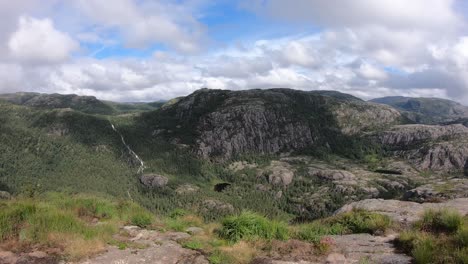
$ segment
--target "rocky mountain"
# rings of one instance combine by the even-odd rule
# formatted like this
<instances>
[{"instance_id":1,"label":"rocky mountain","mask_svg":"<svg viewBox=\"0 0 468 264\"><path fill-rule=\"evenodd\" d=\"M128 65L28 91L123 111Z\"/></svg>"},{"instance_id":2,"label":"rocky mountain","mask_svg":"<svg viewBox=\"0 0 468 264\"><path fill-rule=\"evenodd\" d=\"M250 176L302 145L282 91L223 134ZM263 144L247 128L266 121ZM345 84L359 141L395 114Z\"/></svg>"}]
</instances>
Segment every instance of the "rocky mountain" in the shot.
<instances>
[{"instance_id":1,"label":"rocky mountain","mask_svg":"<svg viewBox=\"0 0 468 264\"><path fill-rule=\"evenodd\" d=\"M439 98L417 98L398 96L393 96L391 97L386 97L373 99L372 102L389 105L401 111L404 116L408 118L410 122L426 124L432 124L448 122L463 118L468 118L468 107L453 101Z\"/></svg>"},{"instance_id":2,"label":"rocky mountain","mask_svg":"<svg viewBox=\"0 0 468 264\"><path fill-rule=\"evenodd\" d=\"M191 145L199 156L206 158L215 157L226 159L250 153L265 154L275 154L299 151L316 151L345 152L355 143L356 135L366 131L385 128L391 125L401 123L401 117L399 112L392 108L387 106L366 102L352 96L330 91L320 91L306 92L287 89L254 90L238 91L214 90L203 89L163 107L159 110L143 114L141 122L146 124L147 128L153 137L163 137L177 143Z\"/></svg>"},{"instance_id":3,"label":"rocky mountain","mask_svg":"<svg viewBox=\"0 0 468 264\"><path fill-rule=\"evenodd\" d=\"M453 125L404 125L394 126L388 130L377 133L378 141L387 149L395 155L410 161L418 168L422 170L430 170L442 172L458 171L467 173L466 169L468 166L468 128L460 124Z\"/></svg>"},{"instance_id":4,"label":"rocky mountain","mask_svg":"<svg viewBox=\"0 0 468 264\"><path fill-rule=\"evenodd\" d=\"M0 94L0 100L2 100L13 104L27 106L42 109L63 109L68 108L90 114L99 114L108 115L133 112L155 110L165 103L164 102L142 103L119 103L107 101L102 101L93 96L80 96L73 94L61 95L63 94L48 94L21 92L22 93Z\"/></svg>"}]
</instances>

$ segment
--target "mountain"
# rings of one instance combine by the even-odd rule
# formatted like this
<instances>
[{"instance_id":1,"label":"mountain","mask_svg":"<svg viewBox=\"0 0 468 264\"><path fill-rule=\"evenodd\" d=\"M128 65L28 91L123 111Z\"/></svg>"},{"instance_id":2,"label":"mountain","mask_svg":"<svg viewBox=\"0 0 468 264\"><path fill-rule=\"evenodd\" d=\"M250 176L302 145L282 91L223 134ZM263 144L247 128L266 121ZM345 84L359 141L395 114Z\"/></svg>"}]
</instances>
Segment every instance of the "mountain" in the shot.
<instances>
[{"instance_id":1,"label":"mountain","mask_svg":"<svg viewBox=\"0 0 468 264\"><path fill-rule=\"evenodd\" d=\"M121 114L135 112L155 110L165 103L164 102L144 103L121 103L106 101L102 101L92 96L80 96L73 94L64 95L60 94L21 93L14 93L10 94L0 94L0 100L12 103L13 104L45 109L61 109L68 108L89 114L99 114L106 115Z\"/></svg>"},{"instance_id":2,"label":"mountain","mask_svg":"<svg viewBox=\"0 0 468 264\"><path fill-rule=\"evenodd\" d=\"M0 200L15 196L12 201L0 201L0 243L12 240L6 246L24 242L25 252L10 248L13 253L5 253L0 247L0 262L13 263L5 258L31 259L54 253L37 253L46 243L60 249L78 251L85 256L96 253L93 242L102 246L110 242L115 247L103 256L105 260L92 263L105 263L124 252L133 259L151 253L157 260L167 245L181 254L189 253L198 258L200 247L212 261L220 249L230 244L222 239L242 239L237 227L244 230L244 223L252 223L253 231L247 231L259 240L258 227L272 227L276 235L262 233L260 237L284 239L289 236L293 241L278 241L268 254L292 249L288 242L302 252L310 252L309 260L315 261L317 246L328 242L322 236L333 235L334 243L341 251L349 247L350 242L359 244L358 252L369 252L379 262L384 244L386 253L396 252L391 244L379 237L392 222L380 214L351 209L362 205L369 211L384 212L403 228L409 226L406 218L416 219L429 202L442 202L436 206L449 205L465 213L468 191L468 128L461 118L434 124L409 124L408 113L385 104L364 101L353 96L333 91L300 91L289 89L276 89L236 91L201 89L189 95L164 102L148 103L117 103L73 95L19 94L2 95L0 103ZM146 210L156 213L165 223L152 223L153 218ZM390 260L401 259L408 264L409 256L392 254ZM179 231L175 233L141 229L136 226ZM220 232L212 232L213 223L222 219ZM153 243L147 248L134 245L139 240ZM374 235L356 234L347 236L348 232L363 233L362 229ZM297 257L293 253L283 259L288 261ZM364 256L357 256L352 262L357 262ZM191 238L180 231L193 233ZM35 245L32 252L26 245ZM240 263L221 260L219 263ZM124 228L119 224L132 224ZM332 216L337 211L345 213Z\"/></svg>"},{"instance_id":3,"label":"mountain","mask_svg":"<svg viewBox=\"0 0 468 264\"><path fill-rule=\"evenodd\" d=\"M177 208L192 208L208 219L215 219L247 209L274 217L289 217L298 221L308 220L328 215L347 202L367 198L399 198L407 191L424 184L435 184L445 174L460 176L467 165L466 127L458 125L404 125L407 120L394 107L366 101L335 91L300 91L288 89L275 89L234 91L201 89L187 96L150 106L158 109L145 111L148 106L141 104L117 112L117 103L100 101L92 97L57 95L20 94L4 96L5 100L0 102L0 189L15 194L54 191L103 193L122 198L128 197L153 211L166 214ZM464 195L451 191L440 195ZM97 109L112 109L108 113ZM430 171L430 177L421 177Z\"/></svg>"},{"instance_id":4,"label":"mountain","mask_svg":"<svg viewBox=\"0 0 468 264\"><path fill-rule=\"evenodd\" d=\"M397 96L387 97L373 99L372 102L389 105L401 111L403 115L407 117L412 122L426 124L434 124L448 122L463 118L468 118L468 107L453 101L437 98L416 98Z\"/></svg>"},{"instance_id":5,"label":"mountain","mask_svg":"<svg viewBox=\"0 0 468 264\"><path fill-rule=\"evenodd\" d=\"M145 124L146 137L162 137L169 141L192 146L198 155L205 158L215 157L227 159L246 154L275 154L299 151L307 151L317 154L322 151L342 153L355 151L353 136L362 132L382 128L401 122L401 115L391 107L365 102L352 96L332 91L320 91L306 92L287 89L254 90L238 91L214 90L204 89L164 106L159 110L142 114L139 123Z\"/></svg>"}]
</instances>

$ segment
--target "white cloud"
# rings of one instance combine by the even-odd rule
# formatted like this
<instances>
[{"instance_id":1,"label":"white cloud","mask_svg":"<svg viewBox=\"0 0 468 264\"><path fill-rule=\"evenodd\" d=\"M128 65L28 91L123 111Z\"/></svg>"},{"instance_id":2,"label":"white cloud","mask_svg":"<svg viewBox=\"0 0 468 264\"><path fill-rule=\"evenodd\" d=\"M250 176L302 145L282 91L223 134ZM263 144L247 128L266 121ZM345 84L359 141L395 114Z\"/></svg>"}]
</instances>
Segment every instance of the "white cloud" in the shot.
<instances>
[{"instance_id":1,"label":"white cloud","mask_svg":"<svg viewBox=\"0 0 468 264\"><path fill-rule=\"evenodd\" d=\"M131 47L137 48L146 47L156 43L163 43L179 51L191 53L200 50L200 45L203 40L203 27L193 17L190 11L165 1L153 1L113 0L111 4L108 0L75 0L77 7L90 19L99 25L111 30L116 29L122 34L124 43Z\"/></svg>"},{"instance_id":2,"label":"white cloud","mask_svg":"<svg viewBox=\"0 0 468 264\"><path fill-rule=\"evenodd\" d=\"M18 29L11 36L8 42L8 46L12 56L21 61L37 63L54 63L63 61L70 57L70 53L78 49L78 44L67 34L56 30L53 23L50 19L38 19L27 16L21 16L19 19Z\"/></svg>"}]
</instances>

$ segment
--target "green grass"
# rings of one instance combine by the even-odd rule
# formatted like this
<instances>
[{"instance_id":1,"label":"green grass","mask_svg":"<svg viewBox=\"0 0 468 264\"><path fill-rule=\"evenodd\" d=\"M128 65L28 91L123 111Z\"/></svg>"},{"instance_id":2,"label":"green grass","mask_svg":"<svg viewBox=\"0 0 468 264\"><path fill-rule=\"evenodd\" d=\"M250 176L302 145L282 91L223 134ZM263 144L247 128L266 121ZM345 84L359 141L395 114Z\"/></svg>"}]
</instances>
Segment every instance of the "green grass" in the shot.
<instances>
[{"instance_id":1,"label":"green grass","mask_svg":"<svg viewBox=\"0 0 468 264\"><path fill-rule=\"evenodd\" d=\"M363 210L353 210L353 211L325 219L323 222L331 226L335 225L339 225L343 227L349 233L367 233L372 234L383 233L392 226L392 220L387 216Z\"/></svg>"},{"instance_id":2,"label":"green grass","mask_svg":"<svg viewBox=\"0 0 468 264\"><path fill-rule=\"evenodd\" d=\"M316 221L309 224L305 224L298 226L297 230L293 231L293 237L302 240L315 243L319 243L322 237L328 235L340 235L345 234L349 231L345 227L340 224L332 224L330 225L321 223L320 221Z\"/></svg>"},{"instance_id":3,"label":"green grass","mask_svg":"<svg viewBox=\"0 0 468 264\"><path fill-rule=\"evenodd\" d=\"M456 232L460 229L463 224L463 218L458 212L450 210L445 209L443 210L426 210L421 220L416 223L417 227L420 229L428 232L439 233L443 232L448 233L452 233Z\"/></svg>"},{"instance_id":4,"label":"green grass","mask_svg":"<svg viewBox=\"0 0 468 264\"><path fill-rule=\"evenodd\" d=\"M190 240L185 242L181 245L185 248L191 249L194 250L198 250L202 248L203 248L203 243L197 240Z\"/></svg>"},{"instance_id":5,"label":"green grass","mask_svg":"<svg viewBox=\"0 0 468 264\"><path fill-rule=\"evenodd\" d=\"M274 239L284 240L288 238L289 234L287 225L283 222L274 221L252 212L245 211L238 215L225 218L222 222L222 227L219 231L219 236L232 242L236 242L240 240L244 240L265 239L269 240Z\"/></svg>"},{"instance_id":6,"label":"green grass","mask_svg":"<svg viewBox=\"0 0 468 264\"><path fill-rule=\"evenodd\" d=\"M82 195L72 196L56 193L49 193L41 197L33 199L19 198L9 201L0 202L0 243L8 241L12 242L50 246L56 246L64 248L64 255L74 258L84 257L88 252L111 242L113 234L117 233L119 227L126 224L133 224L146 227L153 223L154 217L147 211L134 203L125 201L115 202L102 198ZM99 225L94 224L96 220L101 222Z\"/></svg>"},{"instance_id":7,"label":"green grass","mask_svg":"<svg viewBox=\"0 0 468 264\"><path fill-rule=\"evenodd\" d=\"M414 258L414 262L418 264L429 263L439 264L446 263L468 263L468 218L462 216L456 212L448 210L426 210L421 220L415 223L410 230L401 233L396 243L399 248Z\"/></svg>"}]
</instances>

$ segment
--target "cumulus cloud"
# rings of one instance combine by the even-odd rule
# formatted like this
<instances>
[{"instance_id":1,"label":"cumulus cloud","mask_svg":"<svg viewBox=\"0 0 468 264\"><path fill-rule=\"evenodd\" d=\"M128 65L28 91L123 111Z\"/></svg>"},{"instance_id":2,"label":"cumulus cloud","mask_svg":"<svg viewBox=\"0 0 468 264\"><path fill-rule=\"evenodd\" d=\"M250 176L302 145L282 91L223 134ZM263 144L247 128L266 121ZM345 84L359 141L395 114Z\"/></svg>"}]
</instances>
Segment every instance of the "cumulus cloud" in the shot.
<instances>
[{"instance_id":1,"label":"cumulus cloud","mask_svg":"<svg viewBox=\"0 0 468 264\"><path fill-rule=\"evenodd\" d=\"M82 11L85 16L103 27L110 29L116 29L122 33L125 44L131 47L146 47L156 43L163 43L177 50L190 53L198 51L203 38L203 26L194 19L192 14L187 10L176 5L172 5L164 1L151 1L113 0L111 4L108 0L75 0L75 5Z\"/></svg>"},{"instance_id":2,"label":"cumulus cloud","mask_svg":"<svg viewBox=\"0 0 468 264\"><path fill-rule=\"evenodd\" d=\"M103 99L123 101L147 101L171 98L187 94L202 87L221 89L238 89L284 87L306 90L331 89L353 94L366 99L388 95L425 96L447 97L463 102L468 100L468 37L464 31L465 19L456 9L457 0L347 0L337 1L315 0L255 0L243 2L243 7L264 18L272 19L286 27L313 28L314 32L286 33L268 28L276 34L265 34L263 39L254 34L239 40L243 45L212 46L209 34L213 32L209 24L203 24L205 13L199 11L200 6L209 5L210 1L200 0L116 0L111 2L103 0L44 0L44 8L40 9L34 0L17 0L0 2L0 15L6 13L0 25L0 92L21 90L95 95ZM124 50L123 55L98 59L94 56L113 46ZM149 56L131 54L149 50Z\"/></svg>"},{"instance_id":3,"label":"cumulus cloud","mask_svg":"<svg viewBox=\"0 0 468 264\"><path fill-rule=\"evenodd\" d=\"M19 19L18 29L11 35L8 42L8 46L12 56L18 60L27 62L50 63L60 62L70 57L70 54L77 49L79 45L67 34L56 30L53 23L50 19L37 19L27 16L21 16Z\"/></svg>"}]
</instances>

